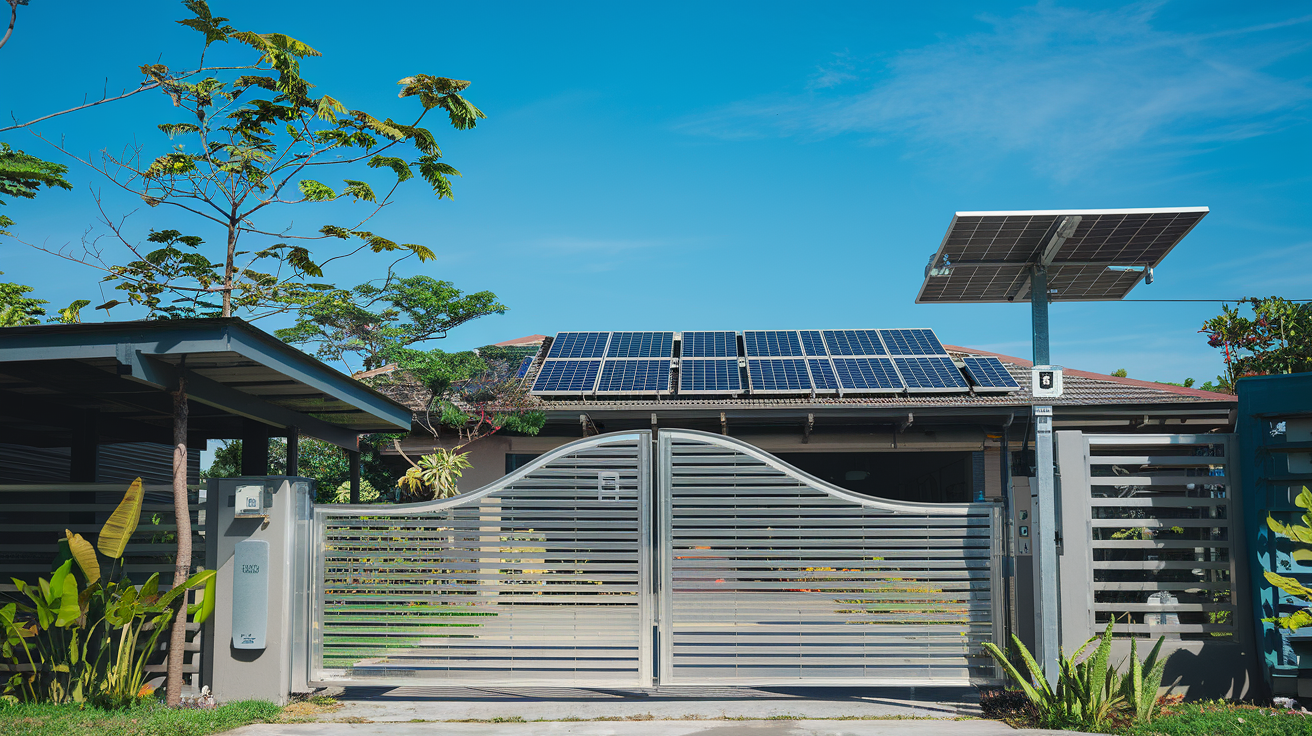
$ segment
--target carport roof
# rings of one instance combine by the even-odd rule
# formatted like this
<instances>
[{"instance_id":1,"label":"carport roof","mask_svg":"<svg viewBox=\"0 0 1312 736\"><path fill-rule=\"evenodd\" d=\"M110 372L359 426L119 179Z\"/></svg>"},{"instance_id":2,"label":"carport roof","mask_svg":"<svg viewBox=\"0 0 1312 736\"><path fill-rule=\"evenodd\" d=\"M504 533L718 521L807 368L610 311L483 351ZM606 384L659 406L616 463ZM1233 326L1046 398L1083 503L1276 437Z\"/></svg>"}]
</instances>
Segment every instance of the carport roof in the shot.
<instances>
[{"instance_id":1,"label":"carport roof","mask_svg":"<svg viewBox=\"0 0 1312 736\"><path fill-rule=\"evenodd\" d=\"M238 318L203 319L26 326L0 329L0 442L37 446L67 446L74 431L94 416L100 442L150 441L172 444L172 392L184 376L190 401L189 437L194 440L241 437L244 418L259 421L281 431L295 426L300 433L354 449L358 433L409 431L411 410Z\"/></svg>"}]
</instances>

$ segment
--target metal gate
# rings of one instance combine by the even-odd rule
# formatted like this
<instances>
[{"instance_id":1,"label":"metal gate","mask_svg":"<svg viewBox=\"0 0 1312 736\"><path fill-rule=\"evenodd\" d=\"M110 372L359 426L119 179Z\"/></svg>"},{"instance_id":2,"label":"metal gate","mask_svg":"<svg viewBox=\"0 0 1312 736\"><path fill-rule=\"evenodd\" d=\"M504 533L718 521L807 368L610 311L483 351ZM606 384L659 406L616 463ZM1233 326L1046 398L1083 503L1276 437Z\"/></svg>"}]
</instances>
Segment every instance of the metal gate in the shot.
<instances>
[{"instance_id":1,"label":"metal gate","mask_svg":"<svg viewBox=\"0 0 1312 736\"><path fill-rule=\"evenodd\" d=\"M661 684L966 685L991 680L997 675L981 643L1002 639L1000 510L997 504L930 504L889 501L862 496L817 479L744 442L700 431L660 431L661 613L659 617Z\"/></svg>"},{"instance_id":2,"label":"metal gate","mask_svg":"<svg viewBox=\"0 0 1312 736\"><path fill-rule=\"evenodd\" d=\"M312 607L310 681L325 684L503 684L571 686L647 686L651 681L650 482L650 432L602 435L566 445L481 490L438 502L389 506L315 507L316 589Z\"/></svg>"},{"instance_id":3,"label":"metal gate","mask_svg":"<svg viewBox=\"0 0 1312 736\"><path fill-rule=\"evenodd\" d=\"M803 473L751 445L723 436L684 430L660 430L654 465L650 431L601 435L565 445L483 489L439 502L393 506L322 506L314 509L315 561L309 680L316 684L470 684L638 687L662 684L960 685L993 681L997 673L980 644L1002 639L1000 513L997 504L927 504L887 501L854 494Z\"/></svg>"}]
</instances>

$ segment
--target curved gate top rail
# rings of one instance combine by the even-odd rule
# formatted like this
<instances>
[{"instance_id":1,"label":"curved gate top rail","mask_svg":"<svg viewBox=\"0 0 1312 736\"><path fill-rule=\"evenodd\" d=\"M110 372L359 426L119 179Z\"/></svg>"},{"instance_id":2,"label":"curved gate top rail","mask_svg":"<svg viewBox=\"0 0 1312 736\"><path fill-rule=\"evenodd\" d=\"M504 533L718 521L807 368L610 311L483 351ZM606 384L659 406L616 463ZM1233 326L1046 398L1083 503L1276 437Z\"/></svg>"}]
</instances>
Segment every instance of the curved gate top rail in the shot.
<instances>
[{"instance_id":1,"label":"curved gate top rail","mask_svg":"<svg viewBox=\"0 0 1312 736\"><path fill-rule=\"evenodd\" d=\"M661 684L964 685L995 681L998 672L981 645L1002 638L1000 505L992 503L928 504L877 499L849 492L799 470L749 444L725 436L687 430L661 430L659 437L661 572L660 582Z\"/></svg>"},{"instance_id":2,"label":"curved gate top rail","mask_svg":"<svg viewBox=\"0 0 1312 736\"><path fill-rule=\"evenodd\" d=\"M321 506L315 509L316 584L311 637L311 682L341 684L534 684L564 686L646 686L651 681L650 431L596 436L563 446L482 489L440 501L400 505Z\"/></svg>"}]
</instances>

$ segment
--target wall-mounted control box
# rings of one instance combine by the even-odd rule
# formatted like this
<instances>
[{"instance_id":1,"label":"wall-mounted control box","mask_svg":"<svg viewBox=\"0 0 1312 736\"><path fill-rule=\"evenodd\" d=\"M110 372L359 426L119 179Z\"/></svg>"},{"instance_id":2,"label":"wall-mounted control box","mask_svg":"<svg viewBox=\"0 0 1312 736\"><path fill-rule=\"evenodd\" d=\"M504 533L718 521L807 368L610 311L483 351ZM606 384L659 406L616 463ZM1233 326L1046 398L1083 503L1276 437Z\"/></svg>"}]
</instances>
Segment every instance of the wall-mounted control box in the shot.
<instances>
[{"instance_id":1,"label":"wall-mounted control box","mask_svg":"<svg viewBox=\"0 0 1312 736\"><path fill-rule=\"evenodd\" d=\"M247 515L264 515L264 485L249 484L237 486L235 494L235 512L236 516Z\"/></svg>"}]
</instances>

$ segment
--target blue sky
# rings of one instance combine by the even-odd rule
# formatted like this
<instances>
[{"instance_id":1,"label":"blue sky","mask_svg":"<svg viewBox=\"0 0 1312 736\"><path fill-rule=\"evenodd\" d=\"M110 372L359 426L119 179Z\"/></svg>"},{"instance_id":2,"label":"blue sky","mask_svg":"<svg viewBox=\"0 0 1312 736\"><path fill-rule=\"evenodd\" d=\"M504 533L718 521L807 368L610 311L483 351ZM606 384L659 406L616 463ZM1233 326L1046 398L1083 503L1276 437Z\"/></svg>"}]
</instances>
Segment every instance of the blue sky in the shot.
<instances>
[{"instance_id":1,"label":"blue sky","mask_svg":"<svg viewBox=\"0 0 1312 736\"><path fill-rule=\"evenodd\" d=\"M1271 294L1312 299L1312 4L1305 2L1097 4L868 3L452 4L395 2L373 15L346 1L218 2L211 6L239 27L292 34L325 53L304 63L305 75L348 105L400 118L415 106L395 97L395 80L416 72L473 80L467 96L489 116L474 132L435 128L448 161L463 172L453 201L437 201L415 185L373 223L376 232L434 248L437 261L408 267L472 290L494 290L511 309L462 328L437 347L463 349L522 335L570 329L728 329L928 326L946 342L1028 357L1028 305L914 305L924 266L957 210L1209 206L1213 211L1157 271L1156 283L1134 290L1135 299L1209 299ZM175 2L36 2L21 8L15 36L0 52L0 103L24 120L139 81L136 66L154 61L185 68L195 57L195 34L173 23L184 11ZM1196 331L1221 305L1213 303L1096 303L1053 306L1053 362L1154 380L1209 379L1221 371L1219 358ZM6 206L24 236L56 248L102 232L94 194L137 235L186 222L114 195L93 172L73 163L74 189ZM172 118L167 99L146 95L37 126L83 155L136 142L162 153L169 141L153 127ZM102 299L97 273L0 238L0 270L60 306L78 297ZM383 275L386 259L369 257L327 274L346 286ZM27 133L10 132L0 140L53 160L62 155ZM298 225L334 220L301 210ZM236 47L213 58L244 58Z\"/></svg>"}]
</instances>

